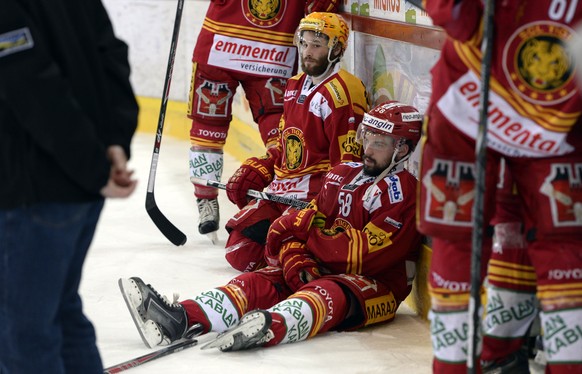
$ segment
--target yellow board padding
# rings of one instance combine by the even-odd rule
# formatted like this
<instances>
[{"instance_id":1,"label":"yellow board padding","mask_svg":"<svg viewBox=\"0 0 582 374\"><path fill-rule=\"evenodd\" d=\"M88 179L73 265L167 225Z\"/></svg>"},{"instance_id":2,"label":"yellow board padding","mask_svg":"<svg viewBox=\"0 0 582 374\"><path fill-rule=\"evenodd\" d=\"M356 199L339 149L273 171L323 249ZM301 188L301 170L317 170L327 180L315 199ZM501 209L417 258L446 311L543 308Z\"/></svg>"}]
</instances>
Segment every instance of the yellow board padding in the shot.
<instances>
[{"instance_id":1,"label":"yellow board padding","mask_svg":"<svg viewBox=\"0 0 582 374\"><path fill-rule=\"evenodd\" d=\"M265 148L255 124L248 124L244 122L237 117L233 116L228 135L225 147L226 152L237 159L241 162L252 156L259 156L265 154ZM170 136L182 140L189 140L190 136L191 120L186 116L187 110L187 103L183 102L168 101L166 108L163 127L163 136ZM138 132L157 133L161 103L161 99L157 98L139 97L137 99L140 109L138 123Z\"/></svg>"},{"instance_id":2,"label":"yellow board padding","mask_svg":"<svg viewBox=\"0 0 582 374\"><path fill-rule=\"evenodd\" d=\"M428 290L429 272L432 254L432 249L423 243L419 259L417 262L417 273L413 283L412 293L405 299L404 303L418 314L422 319L427 319L431 303Z\"/></svg>"},{"instance_id":3,"label":"yellow board padding","mask_svg":"<svg viewBox=\"0 0 582 374\"><path fill-rule=\"evenodd\" d=\"M265 154L265 148L255 124L247 124L234 115L230 126L225 148L226 152L242 162L249 157ZM430 308L430 298L428 292L428 283L429 269L432 251L428 246L424 245L417 266L417 275L414 281L412 292L404 303L424 319L427 319L427 315ZM191 120L186 117L187 109L187 103L168 101L164 121L163 136L170 136L183 140L189 140ZM138 97L138 102L140 109L138 127L138 131L155 134L158 126L161 100L157 98Z\"/></svg>"}]
</instances>

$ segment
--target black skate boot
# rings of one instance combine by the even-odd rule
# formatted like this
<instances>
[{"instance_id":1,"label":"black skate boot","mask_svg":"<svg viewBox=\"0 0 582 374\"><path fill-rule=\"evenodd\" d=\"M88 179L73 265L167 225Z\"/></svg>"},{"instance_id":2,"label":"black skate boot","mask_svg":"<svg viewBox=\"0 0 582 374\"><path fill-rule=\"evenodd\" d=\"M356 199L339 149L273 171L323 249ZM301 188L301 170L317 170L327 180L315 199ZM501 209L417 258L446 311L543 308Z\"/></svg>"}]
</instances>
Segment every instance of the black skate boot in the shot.
<instances>
[{"instance_id":1,"label":"black skate boot","mask_svg":"<svg viewBox=\"0 0 582 374\"><path fill-rule=\"evenodd\" d=\"M216 233L219 228L219 220L220 220L218 199L198 199L196 200L199 213L199 224L198 229L201 234L206 234L214 244L217 242L217 235Z\"/></svg>"},{"instance_id":2,"label":"black skate boot","mask_svg":"<svg viewBox=\"0 0 582 374\"><path fill-rule=\"evenodd\" d=\"M250 349L259 347L273 339L274 335L270 329L272 322L272 316L268 311L262 310L254 310L243 315L236 326L218 335L215 340L201 347L201 349L217 348L222 351L234 351Z\"/></svg>"},{"instance_id":3,"label":"black skate boot","mask_svg":"<svg viewBox=\"0 0 582 374\"><path fill-rule=\"evenodd\" d=\"M166 297L162 297L151 285L146 285L139 277L133 277L128 279L119 279L118 283L122 294L135 324L145 345L150 348L152 348L157 345L165 345L180 339L185 336L188 331L188 321L186 313L183 307L175 301L170 303Z\"/></svg>"},{"instance_id":4,"label":"black skate boot","mask_svg":"<svg viewBox=\"0 0 582 374\"><path fill-rule=\"evenodd\" d=\"M481 361L482 374L529 374L530 372L527 352L523 349L521 349L505 357L492 361Z\"/></svg>"}]
</instances>

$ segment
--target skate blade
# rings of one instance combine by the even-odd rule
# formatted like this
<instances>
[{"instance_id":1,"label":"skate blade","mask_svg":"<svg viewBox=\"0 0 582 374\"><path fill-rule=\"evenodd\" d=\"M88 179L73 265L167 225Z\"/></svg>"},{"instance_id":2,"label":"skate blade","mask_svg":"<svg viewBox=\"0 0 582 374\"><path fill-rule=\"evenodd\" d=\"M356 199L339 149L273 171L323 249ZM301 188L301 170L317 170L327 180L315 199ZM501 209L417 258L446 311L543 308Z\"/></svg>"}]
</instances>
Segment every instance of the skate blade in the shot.
<instances>
[{"instance_id":1,"label":"skate blade","mask_svg":"<svg viewBox=\"0 0 582 374\"><path fill-rule=\"evenodd\" d=\"M265 319L264 315L257 313L256 315L250 316L241 324L231 329L217 335L215 339L201 346L200 350L205 350L215 348L217 348L223 351L228 349L234 345L237 336L242 334L247 338L251 337L256 334L267 330Z\"/></svg>"},{"instance_id":2,"label":"skate blade","mask_svg":"<svg viewBox=\"0 0 582 374\"><path fill-rule=\"evenodd\" d=\"M120 278L118 284L126 305L143 342L148 348L152 348L161 342L161 338L155 339L156 334L153 330L157 329L157 325L152 320L143 321L136 308L132 300L132 291L134 287L134 283L130 279ZM156 326L151 326L152 323Z\"/></svg>"},{"instance_id":3,"label":"skate blade","mask_svg":"<svg viewBox=\"0 0 582 374\"><path fill-rule=\"evenodd\" d=\"M218 238L217 231L216 231L206 234L208 238L209 238L213 245L219 244L218 243Z\"/></svg>"}]
</instances>

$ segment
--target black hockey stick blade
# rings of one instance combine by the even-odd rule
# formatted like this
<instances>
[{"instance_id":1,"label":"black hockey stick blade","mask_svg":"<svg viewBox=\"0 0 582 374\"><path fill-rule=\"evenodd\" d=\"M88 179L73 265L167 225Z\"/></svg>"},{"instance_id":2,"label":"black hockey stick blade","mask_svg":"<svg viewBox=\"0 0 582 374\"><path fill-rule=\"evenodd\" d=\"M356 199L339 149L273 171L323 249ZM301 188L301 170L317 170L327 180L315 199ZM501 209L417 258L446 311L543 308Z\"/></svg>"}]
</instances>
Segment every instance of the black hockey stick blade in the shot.
<instances>
[{"instance_id":1,"label":"black hockey stick blade","mask_svg":"<svg viewBox=\"0 0 582 374\"><path fill-rule=\"evenodd\" d=\"M177 246L185 245L187 239L186 235L170 222L160 210L156 204L155 197L152 190L152 192L147 192L146 197L146 210L151 219L165 237L172 243Z\"/></svg>"},{"instance_id":2,"label":"black hockey stick blade","mask_svg":"<svg viewBox=\"0 0 582 374\"><path fill-rule=\"evenodd\" d=\"M189 339L156 351L151 353L140 356L112 366L104 369L103 374L112 374L122 372L141 365L171 354L176 353L183 350L197 345L199 340L193 339Z\"/></svg>"}]
</instances>

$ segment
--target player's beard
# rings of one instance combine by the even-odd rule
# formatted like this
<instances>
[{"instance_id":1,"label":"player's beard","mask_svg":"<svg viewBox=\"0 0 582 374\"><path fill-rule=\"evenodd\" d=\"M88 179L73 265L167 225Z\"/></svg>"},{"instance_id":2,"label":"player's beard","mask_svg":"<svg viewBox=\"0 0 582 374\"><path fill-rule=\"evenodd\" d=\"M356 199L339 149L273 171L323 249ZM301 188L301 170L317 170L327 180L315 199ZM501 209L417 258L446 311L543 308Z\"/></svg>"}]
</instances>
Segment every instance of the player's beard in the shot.
<instances>
[{"instance_id":1,"label":"player's beard","mask_svg":"<svg viewBox=\"0 0 582 374\"><path fill-rule=\"evenodd\" d=\"M304 73L310 76L314 77L318 77L322 75L327 70L329 62L328 61L327 56L324 56L320 58L309 57L307 58L301 57L301 68ZM306 61L311 65L306 66Z\"/></svg>"},{"instance_id":2,"label":"player's beard","mask_svg":"<svg viewBox=\"0 0 582 374\"><path fill-rule=\"evenodd\" d=\"M389 162L387 163L378 163L378 161L368 156L364 155L362 157L363 166L363 170L364 174L370 176L375 177L379 175L389 166ZM366 164L366 160L368 163L370 164Z\"/></svg>"}]
</instances>

